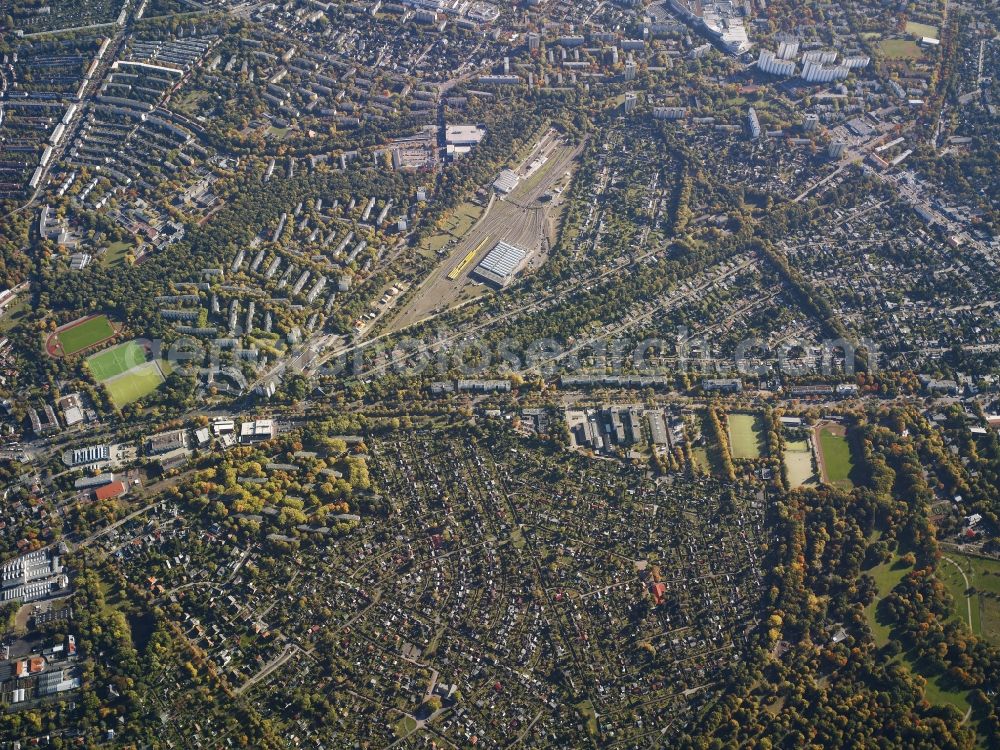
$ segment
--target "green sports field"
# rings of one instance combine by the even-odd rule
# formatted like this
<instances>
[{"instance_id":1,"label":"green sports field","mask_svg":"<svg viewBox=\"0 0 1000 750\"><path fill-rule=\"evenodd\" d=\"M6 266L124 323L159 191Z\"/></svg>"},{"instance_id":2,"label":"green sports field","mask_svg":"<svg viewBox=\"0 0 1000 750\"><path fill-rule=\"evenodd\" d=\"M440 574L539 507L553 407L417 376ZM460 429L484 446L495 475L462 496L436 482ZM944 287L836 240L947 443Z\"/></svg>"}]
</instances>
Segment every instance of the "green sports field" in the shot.
<instances>
[{"instance_id":1,"label":"green sports field","mask_svg":"<svg viewBox=\"0 0 1000 750\"><path fill-rule=\"evenodd\" d=\"M917 36L938 39L938 27L917 22L907 21L905 28L906 33Z\"/></svg>"},{"instance_id":2,"label":"green sports field","mask_svg":"<svg viewBox=\"0 0 1000 750\"><path fill-rule=\"evenodd\" d=\"M119 409L128 404L140 399L156 390L165 380L159 365L155 360L138 365L104 383L114 404Z\"/></svg>"},{"instance_id":3,"label":"green sports field","mask_svg":"<svg viewBox=\"0 0 1000 750\"><path fill-rule=\"evenodd\" d=\"M832 484L850 489L853 485L850 476L854 466L849 443L843 432L842 428L823 427L819 432L819 447L821 451L828 481Z\"/></svg>"},{"instance_id":4,"label":"green sports field","mask_svg":"<svg viewBox=\"0 0 1000 750\"><path fill-rule=\"evenodd\" d=\"M918 45L913 40L899 39L882 40L878 45L886 59L902 59L917 60L922 58L924 53Z\"/></svg>"},{"instance_id":5,"label":"green sports field","mask_svg":"<svg viewBox=\"0 0 1000 750\"><path fill-rule=\"evenodd\" d=\"M113 336L115 332L107 316L99 315L57 333L56 336L62 348L62 354L71 355L86 349Z\"/></svg>"},{"instance_id":6,"label":"green sports field","mask_svg":"<svg viewBox=\"0 0 1000 750\"><path fill-rule=\"evenodd\" d=\"M787 468L788 480L792 488L798 487L813 481L815 477L813 467L812 451L807 440L795 440L785 442L784 462Z\"/></svg>"},{"instance_id":7,"label":"green sports field","mask_svg":"<svg viewBox=\"0 0 1000 750\"><path fill-rule=\"evenodd\" d=\"M95 379L102 382L124 373L130 369L146 362L147 358L145 350L137 341L131 341L110 348L90 356L86 361L89 368Z\"/></svg>"},{"instance_id":8,"label":"green sports field","mask_svg":"<svg viewBox=\"0 0 1000 750\"><path fill-rule=\"evenodd\" d=\"M732 455L733 459L759 459L764 452L764 427L759 415L733 413L728 415L729 433Z\"/></svg>"}]
</instances>

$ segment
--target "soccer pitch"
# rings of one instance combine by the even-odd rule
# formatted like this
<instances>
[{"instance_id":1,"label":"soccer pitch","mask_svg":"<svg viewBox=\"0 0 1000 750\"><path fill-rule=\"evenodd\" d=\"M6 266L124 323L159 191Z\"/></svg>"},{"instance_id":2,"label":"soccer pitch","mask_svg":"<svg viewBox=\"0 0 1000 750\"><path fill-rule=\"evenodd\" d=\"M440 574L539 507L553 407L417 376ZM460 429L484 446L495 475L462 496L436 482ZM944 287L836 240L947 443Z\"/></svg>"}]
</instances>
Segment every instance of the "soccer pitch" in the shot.
<instances>
[{"instance_id":1,"label":"soccer pitch","mask_svg":"<svg viewBox=\"0 0 1000 750\"><path fill-rule=\"evenodd\" d=\"M139 365L104 382L113 403L119 409L128 404L140 399L156 390L166 380L157 362L151 361Z\"/></svg>"},{"instance_id":2,"label":"soccer pitch","mask_svg":"<svg viewBox=\"0 0 1000 750\"><path fill-rule=\"evenodd\" d=\"M103 382L120 375L133 368L146 362L147 358L144 347L136 341L130 341L99 352L87 358L87 364L92 374L96 380Z\"/></svg>"},{"instance_id":3,"label":"soccer pitch","mask_svg":"<svg viewBox=\"0 0 1000 750\"><path fill-rule=\"evenodd\" d=\"M763 426L759 417L752 414L730 413L728 417L731 452L734 459L759 459L763 452Z\"/></svg>"},{"instance_id":4,"label":"soccer pitch","mask_svg":"<svg viewBox=\"0 0 1000 750\"><path fill-rule=\"evenodd\" d=\"M67 328L57 333L56 336L62 348L62 355L72 355L98 343L114 336L115 332L107 316L99 315Z\"/></svg>"}]
</instances>

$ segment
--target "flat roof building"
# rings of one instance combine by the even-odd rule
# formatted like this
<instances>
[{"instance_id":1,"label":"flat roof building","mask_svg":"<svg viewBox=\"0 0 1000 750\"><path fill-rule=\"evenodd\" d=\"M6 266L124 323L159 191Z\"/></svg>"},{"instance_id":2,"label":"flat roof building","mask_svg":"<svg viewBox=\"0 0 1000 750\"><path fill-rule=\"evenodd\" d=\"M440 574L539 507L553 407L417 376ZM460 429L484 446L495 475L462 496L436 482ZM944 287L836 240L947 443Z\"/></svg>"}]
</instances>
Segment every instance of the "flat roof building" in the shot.
<instances>
[{"instance_id":1,"label":"flat roof building","mask_svg":"<svg viewBox=\"0 0 1000 750\"><path fill-rule=\"evenodd\" d=\"M273 439L277 433L276 426L273 419L262 419L249 422L242 422L240 429L240 442L245 443L252 443L261 442Z\"/></svg>"},{"instance_id":2,"label":"flat roof building","mask_svg":"<svg viewBox=\"0 0 1000 750\"><path fill-rule=\"evenodd\" d=\"M519 177L512 171L506 168L498 175L493 184L495 191L501 195L505 195L514 191L519 183Z\"/></svg>"},{"instance_id":3,"label":"flat roof building","mask_svg":"<svg viewBox=\"0 0 1000 750\"><path fill-rule=\"evenodd\" d=\"M161 454L187 447L187 431L182 429L161 433L151 436L148 440L147 448L150 454Z\"/></svg>"},{"instance_id":4,"label":"flat roof building","mask_svg":"<svg viewBox=\"0 0 1000 750\"><path fill-rule=\"evenodd\" d=\"M517 247L501 241L486 255L473 272L475 276L488 283L503 287L510 283L514 276L521 268L528 255L527 251Z\"/></svg>"},{"instance_id":5,"label":"flat roof building","mask_svg":"<svg viewBox=\"0 0 1000 750\"><path fill-rule=\"evenodd\" d=\"M470 147L478 145L486 135L486 130L478 125L447 125L445 129L445 137L446 145L461 147Z\"/></svg>"},{"instance_id":6,"label":"flat roof building","mask_svg":"<svg viewBox=\"0 0 1000 750\"><path fill-rule=\"evenodd\" d=\"M66 452L63 457L66 464L70 466L82 466L106 461L110 460L110 447L107 445L95 445L82 448L77 448Z\"/></svg>"}]
</instances>

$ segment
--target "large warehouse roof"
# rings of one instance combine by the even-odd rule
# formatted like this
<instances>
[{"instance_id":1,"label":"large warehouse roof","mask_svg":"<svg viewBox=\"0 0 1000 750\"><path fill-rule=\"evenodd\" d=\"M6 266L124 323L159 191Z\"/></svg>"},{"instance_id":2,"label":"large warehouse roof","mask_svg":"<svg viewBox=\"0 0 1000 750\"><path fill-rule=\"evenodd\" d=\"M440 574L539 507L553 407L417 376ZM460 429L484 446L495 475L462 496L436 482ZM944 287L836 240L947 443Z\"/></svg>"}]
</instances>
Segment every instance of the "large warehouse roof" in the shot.
<instances>
[{"instance_id":1,"label":"large warehouse roof","mask_svg":"<svg viewBox=\"0 0 1000 750\"><path fill-rule=\"evenodd\" d=\"M518 176L512 170L505 169L498 175L493 184L495 190L502 194L509 194L516 188L519 182Z\"/></svg>"},{"instance_id":2,"label":"large warehouse roof","mask_svg":"<svg viewBox=\"0 0 1000 750\"><path fill-rule=\"evenodd\" d=\"M501 241L485 256L476 269L476 274L485 280L496 284L503 285L507 284L520 267L527 255L527 251L517 247Z\"/></svg>"}]
</instances>

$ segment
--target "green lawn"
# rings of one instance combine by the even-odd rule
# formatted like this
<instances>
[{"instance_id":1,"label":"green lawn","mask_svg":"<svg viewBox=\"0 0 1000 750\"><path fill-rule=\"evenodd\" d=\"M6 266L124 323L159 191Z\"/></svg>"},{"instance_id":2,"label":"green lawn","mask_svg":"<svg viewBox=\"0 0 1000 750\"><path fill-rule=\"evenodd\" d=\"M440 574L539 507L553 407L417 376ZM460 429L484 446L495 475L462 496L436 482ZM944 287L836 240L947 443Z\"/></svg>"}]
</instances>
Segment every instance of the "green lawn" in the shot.
<instances>
[{"instance_id":1,"label":"green lawn","mask_svg":"<svg viewBox=\"0 0 1000 750\"><path fill-rule=\"evenodd\" d=\"M793 488L801 486L815 480L815 475L811 449L807 440L786 441L784 459L788 475L789 484Z\"/></svg>"},{"instance_id":2,"label":"green lawn","mask_svg":"<svg viewBox=\"0 0 1000 750\"><path fill-rule=\"evenodd\" d=\"M122 374L133 368L146 362L147 358L144 347L136 341L131 341L107 349L90 356L86 361L91 372L96 380L103 382Z\"/></svg>"},{"instance_id":3,"label":"green lawn","mask_svg":"<svg viewBox=\"0 0 1000 750\"><path fill-rule=\"evenodd\" d=\"M854 487L850 477L854 467L849 444L845 436L836 433L832 428L825 427L820 429L820 449L822 453L828 481L831 484L847 488Z\"/></svg>"},{"instance_id":4,"label":"green lawn","mask_svg":"<svg viewBox=\"0 0 1000 750\"><path fill-rule=\"evenodd\" d=\"M394 731L398 737L402 738L411 734L418 727L416 720L409 716L405 716L393 726Z\"/></svg>"},{"instance_id":5,"label":"green lawn","mask_svg":"<svg viewBox=\"0 0 1000 750\"><path fill-rule=\"evenodd\" d=\"M764 450L764 427L759 415L734 413L728 415L729 437L733 459L755 459L760 458Z\"/></svg>"},{"instance_id":6,"label":"green lawn","mask_svg":"<svg viewBox=\"0 0 1000 750\"><path fill-rule=\"evenodd\" d=\"M900 563L900 557L897 553L888 561L863 572L873 577L877 587L878 593L872 603L866 607L865 613L867 622L877 645L881 647L888 642L891 632L891 627L879 620L877 609L879 601L893 590L902 580L911 568Z\"/></svg>"},{"instance_id":7,"label":"green lawn","mask_svg":"<svg viewBox=\"0 0 1000 750\"><path fill-rule=\"evenodd\" d=\"M62 347L64 355L73 355L113 336L115 331L106 315L99 315L57 333L57 338Z\"/></svg>"},{"instance_id":8,"label":"green lawn","mask_svg":"<svg viewBox=\"0 0 1000 750\"><path fill-rule=\"evenodd\" d=\"M905 39L891 39L887 40L882 40L878 45L886 59L905 59L916 60L923 57L923 52L915 41Z\"/></svg>"},{"instance_id":9,"label":"green lawn","mask_svg":"<svg viewBox=\"0 0 1000 750\"><path fill-rule=\"evenodd\" d=\"M115 406L119 408L140 399L156 390L165 380L164 374L162 373L158 362L152 361L140 365L104 383Z\"/></svg>"},{"instance_id":10,"label":"green lawn","mask_svg":"<svg viewBox=\"0 0 1000 750\"><path fill-rule=\"evenodd\" d=\"M108 246L101 258L102 265L106 267L116 265L123 263L127 254L135 246L130 242L118 241Z\"/></svg>"},{"instance_id":11,"label":"green lawn","mask_svg":"<svg viewBox=\"0 0 1000 750\"><path fill-rule=\"evenodd\" d=\"M963 716L970 706L965 693L948 690L941 686L942 674L937 674L930 677L923 675L927 681L924 690L924 697L931 703L935 705L953 705ZM921 672L911 664L911 670L921 674Z\"/></svg>"},{"instance_id":12,"label":"green lawn","mask_svg":"<svg viewBox=\"0 0 1000 750\"><path fill-rule=\"evenodd\" d=\"M31 298L27 294L8 304L0 317L0 331L6 332L12 329L20 323L25 321L31 308Z\"/></svg>"},{"instance_id":13,"label":"green lawn","mask_svg":"<svg viewBox=\"0 0 1000 750\"><path fill-rule=\"evenodd\" d=\"M481 208L470 203L462 203L456 210L453 216L454 223L450 226L450 231L458 237L464 236L479 219L483 212Z\"/></svg>"},{"instance_id":14,"label":"green lawn","mask_svg":"<svg viewBox=\"0 0 1000 750\"><path fill-rule=\"evenodd\" d=\"M917 22L907 22L905 26L906 33L921 37L938 38L938 28L934 26Z\"/></svg>"},{"instance_id":15,"label":"green lawn","mask_svg":"<svg viewBox=\"0 0 1000 750\"><path fill-rule=\"evenodd\" d=\"M874 578L878 591L876 598L865 610L866 620L873 634L874 640L879 647L884 646L891 637L891 626L880 621L877 610L879 601L892 591L913 568L900 563L900 556L897 552L891 559L864 572ZM964 714L969 705L965 691L951 691L942 685L942 674L935 674L930 666L917 661L914 652L897 655L892 661L904 664L912 673L921 675L926 681L924 696L933 705L952 705ZM948 564L942 561L939 565L939 575L942 566ZM962 600L964 606L964 596Z\"/></svg>"},{"instance_id":16,"label":"green lawn","mask_svg":"<svg viewBox=\"0 0 1000 750\"><path fill-rule=\"evenodd\" d=\"M711 474L711 465L706 448L702 447L697 447L692 449L692 458L695 466L702 474Z\"/></svg>"},{"instance_id":17,"label":"green lawn","mask_svg":"<svg viewBox=\"0 0 1000 750\"><path fill-rule=\"evenodd\" d=\"M972 598L972 616L973 632L994 645L1000 646L1000 562L961 554L956 552L948 551L943 555L954 561L965 573L971 587L976 592ZM957 568L946 560L942 559L938 564L937 575L948 588L955 601L953 618L968 622L968 613L965 597L965 581L959 573Z\"/></svg>"},{"instance_id":18,"label":"green lawn","mask_svg":"<svg viewBox=\"0 0 1000 750\"><path fill-rule=\"evenodd\" d=\"M978 597L973 597L970 608L967 603L966 596L966 585L959 567L963 568L971 586L975 577L967 560L949 555L943 555L937 566L936 577L945 584L953 600L952 616L948 619L963 623L968 626L971 612L971 627L974 634L981 635L982 630ZM955 564L950 561L944 557L950 558Z\"/></svg>"}]
</instances>

